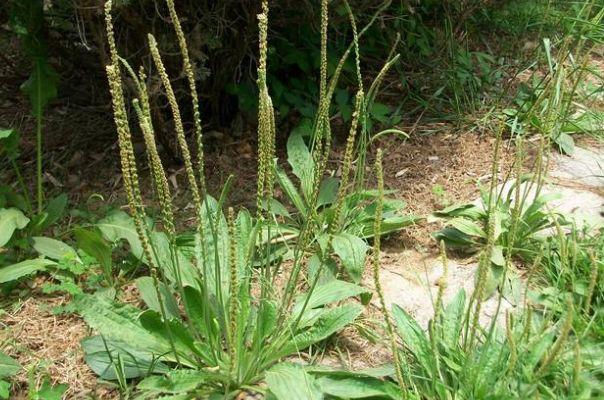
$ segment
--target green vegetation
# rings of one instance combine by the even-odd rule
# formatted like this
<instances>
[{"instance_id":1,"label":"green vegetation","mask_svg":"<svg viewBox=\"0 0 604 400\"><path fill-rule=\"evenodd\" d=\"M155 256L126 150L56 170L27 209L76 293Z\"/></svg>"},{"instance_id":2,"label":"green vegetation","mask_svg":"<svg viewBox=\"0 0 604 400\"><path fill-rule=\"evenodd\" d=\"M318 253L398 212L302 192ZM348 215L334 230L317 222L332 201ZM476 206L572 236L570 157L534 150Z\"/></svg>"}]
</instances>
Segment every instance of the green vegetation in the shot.
<instances>
[{"instance_id":1,"label":"green vegetation","mask_svg":"<svg viewBox=\"0 0 604 400\"><path fill-rule=\"evenodd\" d=\"M582 142L602 140L603 77L599 67L604 36L604 7L597 1L516 0L500 4L479 0L407 3L356 0L242 4L223 2L106 0L101 9L76 7L74 2L10 1L0 12L22 50L6 59L31 70L23 84L28 116L0 122L0 152L5 182L0 190L0 400L18 396L43 400L102 395L77 392L78 382L67 381L19 339L37 328L21 329L12 316L36 301L57 321L54 330L78 323L77 342L67 344L86 364L72 367L94 372L94 384L120 399L244 399L246 395L275 400L335 399L584 399L604 397L604 244L602 222L584 223L558 208L557 181L549 179L552 152L571 154ZM96 159L113 156L120 169L120 195L72 194L47 171L66 161L46 146L48 121L67 77L54 54L59 46L75 58L76 47L65 43L77 31L86 49L102 59L112 116L118 142ZM237 176L228 176L221 187L215 184L216 165L207 131L226 126L234 138L226 146L248 143L235 124L254 118L243 127L255 131L255 193L244 193L247 208L232 199L246 190L236 186ZM414 146L442 129L451 148L462 130L476 131L493 149L490 163L455 175L438 156L416 152ZM391 299L398 263L410 274L419 268L410 253L423 261L431 303L413 310ZM450 274L453 263L476 266L472 283ZM459 199L456 186L477 186L478 200ZM417 169L407 178L407 168L389 169L402 159ZM430 215L418 215L414 202L432 207ZM457 170L476 154L464 154L453 163ZM380 353L379 359L361 360L352 349L360 353ZM443 268L435 282L428 268ZM86 42L86 31L93 32L95 44ZM431 245L416 239L431 233ZM80 168L97 166L85 157Z\"/></svg>"}]
</instances>

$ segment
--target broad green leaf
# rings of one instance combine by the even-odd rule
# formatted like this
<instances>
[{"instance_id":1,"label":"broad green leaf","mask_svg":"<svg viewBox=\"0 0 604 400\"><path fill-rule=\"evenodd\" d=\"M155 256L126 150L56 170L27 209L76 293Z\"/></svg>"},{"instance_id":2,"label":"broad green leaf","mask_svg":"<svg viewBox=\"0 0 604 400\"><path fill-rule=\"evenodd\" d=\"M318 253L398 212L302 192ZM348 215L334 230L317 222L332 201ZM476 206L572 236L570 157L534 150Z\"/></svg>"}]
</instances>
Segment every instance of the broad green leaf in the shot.
<instances>
[{"instance_id":1,"label":"broad green leaf","mask_svg":"<svg viewBox=\"0 0 604 400\"><path fill-rule=\"evenodd\" d=\"M401 216L400 214L406 206L406 202L399 200L386 198L383 202L383 220L385 220ZM366 204L362 209L354 218L355 221L369 223L369 222L374 223L377 206L377 202L372 200L369 204ZM355 204L354 200L355 196L350 194L347 198L352 201L346 201L347 208L353 210L352 215L355 215L356 207L361 205Z\"/></svg>"},{"instance_id":2,"label":"broad green leaf","mask_svg":"<svg viewBox=\"0 0 604 400\"><path fill-rule=\"evenodd\" d=\"M0 155L4 155L10 159L14 160L18 157L19 153L19 144L20 136L18 131L14 129L0 129Z\"/></svg>"},{"instance_id":3,"label":"broad green leaf","mask_svg":"<svg viewBox=\"0 0 604 400\"><path fill-rule=\"evenodd\" d=\"M22 229L26 227L30 220L24 215L22 211L16 208L10 208L6 209L0 209L0 247L6 245L11 238L15 230Z\"/></svg>"},{"instance_id":4,"label":"broad green leaf","mask_svg":"<svg viewBox=\"0 0 604 400\"><path fill-rule=\"evenodd\" d=\"M523 292L523 283L520 278L516 272L512 270L508 270L505 282L501 291L506 300L515 306L519 304L522 300ZM581 286L575 283L575 293L577 293L577 289Z\"/></svg>"},{"instance_id":5,"label":"broad green leaf","mask_svg":"<svg viewBox=\"0 0 604 400\"><path fill-rule=\"evenodd\" d=\"M176 350L179 354L182 363L186 365L195 366L194 354L207 360L208 356L201 351L194 343L195 340L188 329L177 319L171 319L167 320L163 319L160 313L152 310L148 310L139 315L139 321L144 329L158 338L165 340L170 340ZM208 345L200 343L200 345Z\"/></svg>"},{"instance_id":6,"label":"broad green leaf","mask_svg":"<svg viewBox=\"0 0 604 400\"><path fill-rule=\"evenodd\" d=\"M226 219L216 200L210 196L206 196L202 209L202 219L204 226L205 238L201 241L203 246L205 246L205 269L207 285L212 294L217 294L217 290L221 290L227 294L230 283L230 272L229 267L230 241ZM195 284L191 281L190 285Z\"/></svg>"},{"instance_id":7,"label":"broad green leaf","mask_svg":"<svg viewBox=\"0 0 604 400\"><path fill-rule=\"evenodd\" d=\"M568 133L560 132L557 136L553 138L555 143L557 144L561 152L565 154L572 154L575 148L574 139Z\"/></svg>"},{"instance_id":8,"label":"broad green leaf","mask_svg":"<svg viewBox=\"0 0 604 400\"><path fill-rule=\"evenodd\" d=\"M348 325L353 322L362 311L363 307L358 304L347 304L342 306L330 309L321 315L312 326L300 333L295 334L288 342L275 356L275 358L280 358L287 355L294 354L304 349L313 344L321 341L341 330Z\"/></svg>"},{"instance_id":9,"label":"broad green leaf","mask_svg":"<svg viewBox=\"0 0 604 400\"><path fill-rule=\"evenodd\" d=\"M414 225L424 218L415 215L393 216L387 216L385 215L381 224L381 234L386 235L390 233L398 231L406 227ZM370 238L376 236L374 221L375 220L371 219L362 224L362 228L359 235L364 238ZM356 232L353 226L350 232Z\"/></svg>"},{"instance_id":10,"label":"broad green leaf","mask_svg":"<svg viewBox=\"0 0 604 400\"><path fill-rule=\"evenodd\" d=\"M158 361L159 356L152 353L133 349L127 344L99 336L86 337L82 342L84 354L84 359L90 368L103 379L108 380L117 380L115 365L119 358L124 368L123 370L124 374L127 379L142 377L152 373L165 373L170 370L166 365Z\"/></svg>"},{"instance_id":11,"label":"broad green leaf","mask_svg":"<svg viewBox=\"0 0 604 400\"><path fill-rule=\"evenodd\" d=\"M395 383L369 377L342 377L328 376L319 377L317 380L318 385L324 393L337 398L348 399L378 398L383 399L402 399L403 397L399 387Z\"/></svg>"},{"instance_id":12,"label":"broad green leaf","mask_svg":"<svg viewBox=\"0 0 604 400\"><path fill-rule=\"evenodd\" d=\"M34 63L34 69L28 80L22 84L21 89L28 95L32 108L33 114L37 117L41 118L47 104L57 96L57 91L58 75L54 69L47 63L45 59L41 57L37 57Z\"/></svg>"},{"instance_id":13,"label":"broad green leaf","mask_svg":"<svg viewBox=\"0 0 604 400\"><path fill-rule=\"evenodd\" d=\"M0 129L0 140L6 139L13 135L16 131L13 129Z\"/></svg>"},{"instance_id":14,"label":"broad green leaf","mask_svg":"<svg viewBox=\"0 0 604 400\"><path fill-rule=\"evenodd\" d=\"M464 289L461 289L444 309L442 323L443 338L446 344L451 348L459 344L464 315L466 299L466 294Z\"/></svg>"},{"instance_id":15,"label":"broad green leaf","mask_svg":"<svg viewBox=\"0 0 604 400\"><path fill-rule=\"evenodd\" d=\"M62 384L52 385L49 379L45 379L43 383L39 389L31 391L30 396L30 400L62 400L64 394L68 388L68 385Z\"/></svg>"},{"instance_id":16,"label":"broad green leaf","mask_svg":"<svg viewBox=\"0 0 604 400\"><path fill-rule=\"evenodd\" d=\"M434 232L432 235L437 242L444 241L446 245L450 247L461 248L472 246L475 244L471 237L462 232L450 227L446 227L437 232Z\"/></svg>"},{"instance_id":17,"label":"broad green leaf","mask_svg":"<svg viewBox=\"0 0 604 400\"><path fill-rule=\"evenodd\" d=\"M290 214L286 207L280 202L275 199L271 198L268 203L269 204L263 204L264 209L269 210L274 215L286 217L290 217Z\"/></svg>"},{"instance_id":18,"label":"broad green leaf","mask_svg":"<svg viewBox=\"0 0 604 400\"><path fill-rule=\"evenodd\" d=\"M290 135L287 142L287 146L288 162L290 165L294 174L300 181L303 194L307 201L309 200L312 193L312 187L314 163L310 152L304 140L300 131L295 129Z\"/></svg>"},{"instance_id":19,"label":"broad green leaf","mask_svg":"<svg viewBox=\"0 0 604 400\"><path fill-rule=\"evenodd\" d=\"M169 394L179 394L193 391L201 385L211 382L215 382L220 378L220 374L214 374L211 372L199 370L172 370L161 376L156 375L147 377L137 385L137 389L147 392Z\"/></svg>"},{"instance_id":20,"label":"broad green leaf","mask_svg":"<svg viewBox=\"0 0 604 400\"><path fill-rule=\"evenodd\" d=\"M535 340L536 339L528 349L526 356L526 367L531 367L535 368L538 364L545 356L550 349L557 335L551 332L542 333L536 336Z\"/></svg>"},{"instance_id":21,"label":"broad green leaf","mask_svg":"<svg viewBox=\"0 0 604 400\"><path fill-rule=\"evenodd\" d=\"M52 238L37 236L39 237L32 237L33 244L33 248L41 255L56 261L60 261L64 259L77 260L79 258L75 249L63 242Z\"/></svg>"},{"instance_id":22,"label":"broad green leaf","mask_svg":"<svg viewBox=\"0 0 604 400\"><path fill-rule=\"evenodd\" d=\"M271 368L266 374L266 382L270 391L274 395L277 400L319 400L324 399L321 391L312 376L305 372L301 365L290 363L281 363Z\"/></svg>"},{"instance_id":23,"label":"broad green leaf","mask_svg":"<svg viewBox=\"0 0 604 400\"><path fill-rule=\"evenodd\" d=\"M275 169L277 181L279 185L284 192L295 207L299 213L305 216L308 214L307 208L304 200L301 196L293 183L289 178L285 172L279 168Z\"/></svg>"},{"instance_id":24,"label":"broad green leaf","mask_svg":"<svg viewBox=\"0 0 604 400\"><path fill-rule=\"evenodd\" d=\"M11 384L8 382L4 380L0 379L0 399L9 399L10 393Z\"/></svg>"},{"instance_id":25,"label":"broad green leaf","mask_svg":"<svg viewBox=\"0 0 604 400\"><path fill-rule=\"evenodd\" d=\"M484 210L474 204L468 203L470 204L457 204L449 206L442 210L434 212L434 215L441 217L465 217L473 220L477 220L481 218L484 214Z\"/></svg>"},{"instance_id":26,"label":"broad green leaf","mask_svg":"<svg viewBox=\"0 0 604 400\"><path fill-rule=\"evenodd\" d=\"M307 310L343 300L358 295L367 291L368 290L358 285L340 280L335 280L316 287L311 294L306 307ZM292 311L292 315L297 315L301 310L308 298L308 294L304 294L299 296Z\"/></svg>"},{"instance_id":27,"label":"broad green leaf","mask_svg":"<svg viewBox=\"0 0 604 400\"><path fill-rule=\"evenodd\" d=\"M168 318L178 318L180 314L177 303L172 294L164 283L158 282L156 287L151 277L145 276L146 277L141 277L135 280L136 285L141 297L149 309L153 310L157 312L162 312L158 294L158 290L160 292L164 309Z\"/></svg>"},{"instance_id":28,"label":"broad green leaf","mask_svg":"<svg viewBox=\"0 0 604 400\"><path fill-rule=\"evenodd\" d=\"M406 347L422 365L426 366L430 363L431 351L429 340L424 332L414 319L403 309L399 306L395 304L392 308L392 315L399 333Z\"/></svg>"},{"instance_id":29,"label":"broad green leaf","mask_svg":"<svg viewBox=\"0 0 604 400\"><path fill-rule=\"evenodd\" d=\"M68 195L64 193L51 199L48 203L45 209L47 216L43 223L41 228L44 229L48 228L63 217L67 208L68 202Z\"/></svg>"},{"instance_id":30,"label":"broad green leaf","mask_svg":"<svg viewBox=\"0 0 604 400\"><path fill-rule=\"evenodd\" d=\"M0 268L0 283L4 283L16 280L22 277L27 276L39 271L43 271L52 266L56 266L57 262L42 258L38 258L24 261L4 267Z\"/></svg>"},{"instance_id":31,"label":"broad green leaf","mask_svg":"<svg viewBox=\"0 0 604 400\"><path fill-rule=\"evenodd\" d=\"M304 366L306 371L316 376L321 375L332 377L345 378L362 378L366 377L373 378L384 378L396 375L395 374L395 368L393 364L382 364L376 367L348 370L337 367L335 367L319 364Z\"/></svg>"},{"instance_id":32,"label":"broad green leaf","mask_svg":"<svg viewBox=\"0 0 604 400\"><path fill-rule=\"evenodd\" d=\"M11 357L0 351L0 379L9 377L16 374L21 368L21 365L15 360Z\"/></svg>"},{"instance_id":33,"label":"broad green leaf","mask_svg":"<svg viewBox=\"0 0 604 400\"><path fill-rule=\"evenodd\" d=\"M79 227L76 228L74 233L78 247L86 253L96 259L106 273L110 273L112 264L112 248L97 230L87 229Z\"/></svg>"},{"instance_id":34,"label":"broad green leaf","mask_svg":"<svg viewBox=\"0 0 604 400\"><path fill-rule=\"evenodd\" d=\"M262 300L262 301L258 308L258 324L256 327L256 335L260 341L272 334L275 328L278 316L278 310L277 305L273 302L269 300Z\"/></svg>"},{"instance_id":35,"label":"broad green leaf","mask_svg":"<svg viewBox=\"0 0 604 400\"><path fill-rule=\"evenodd\" d=\"M129 244L133 255L140 259L143 255L143 249L132 218L126 213L122 211L114 211L97 223L97 225L105 238L111 242L116 243L121 240L126 240Z\"/></svg>"},{"instance_id":36,"label":"broad green leaf","mask_svg":"<svg viewBox=\"0 0 604 400\"><path fill-rule=\"evenodd\" d=\"M155 263L162 271L171 283L176 286L180 286L179 279L183 286L190 286L197 287L196 272L190 258L184 255L181 250L174 246L171 246L165 232L152 232L150 236L150 242ZM141 260L145 263L148 261L143 257Z\"/></svg>"},{"instance_id":37,"label":"broad green leaf","mask_svg":"<svg viewBox=\"0 0 604 400\"><path fill-rule=\"evenodd\" d=\"M332 177L328 177L322 181L319 192L317 202L317 208L325 205L329 205L335 202L337 196L339 185L339 179Z\"/></svg>"},{"instance_id":38,"label":"broad green leaf","mask_svg":"<svg viewBox=\"0 0 604 400\"><path fill-rule=\"evenodd\" d=\"M260 224L255 224L249 212L246 209L239 211L236 221L237 237L237 254L238 276L240 281L252 273L250 265L250 262L253 258L256 247L257 234Z\"/></svg>"},{"instance_id":39,"label":"broad green leaf","mask_svg":"<svg viewBox=\"0 0 604 400\"><path fill-rule=\"evenodd\" d=\"M352 108L350 104L350 95L346 89L337 89L334 100L338 107L342 115L342 119L346 122L348 122L352 115Z\"/></svg>"},{"instance_id":40,"label":"broad green leaf","mask_svg":"<svg viewBox=\"0 0 604 400\"><path fill-rule=\"evenodd\" d=\"M371 112L371 117L381 123L386 123L388 119L388 115L390 111L389 107L381 103L374 103L372 108L371 109L370 114Z\"/></svg>"},{"instance_id":41,"label":"broad green leaf","mask_svg":"<svg viewBox=\"0 0 604 400\"><path fill-rule=\"evenodd\" d=\"M313 254L307 262L308 276L311 281L316 278L316 274L321 274L318 278L317 284L320 286L327 284L335 280L338 272L338 267L336 262L332 257L328 257L327 260L322 260L323 257L316 254Z\"/></svg>"},{"instance_id":42,"label":"broad green leaf","mask_svg":"<svg viewBox=\"0 0 604 400\"><path fill-rule=\"evenodd\" d=\"M103 296L97 295L85 295L78 299L76 304L79 312L90 327L96 330L104 337L123 343L127 343L130 350L154 354L158 356L171 352L171 347L167 338L159 337L149 332L143 328L138 320L140 312L137 308L127 305L117 305Z\"/></svg>"},{"instance_id":43,"label":"broad green leaf","mask_svg":"<svg viewBox=\"0 0 604 400\"><path fill-rule=\"evenodd\" d=\"M368 248L368 246L364 240L356 236L346 233L341 233L333 236L332 245L334 253L338 256L347 272L353 281L360 282L362 273L365 263L365 259Z\"/></svg>"},{"instance_id":44,"label":"broad green leaf","mask_svg":"<svg viewBox=\"0 0 604 400\"><path fill-rule=\"evenodd\" d=\"M496 291L502 282L502 276L504 267L496 265L497 264L492 264L490 268L488 268L486 276L484 291L484 295L483 300L490 298Z\"/></svg>"},{"instance_id":45,"label":"broad green leaf","mask_svg":"<svg viewBox=\"0 0 604 400\"><path fill-rule=\"evenodd\" d=\"M458 230L467 235L471 236L485 239L487 236L483 229L475 222L468 219L462 218L455 218L451 220L450 219L449 223L452 227Z\"/></svg>"},{"instance_id":46,"label":"broad green leaf","mask_svg":"<svg viewBox=\"0 0 604 400\"><path fill-rule=\"evenodd\" d=\"M493 246L491 253L491 257L490 259L492 263L496 265L501 267L505 266L505 258L503 254L503 247L500 245L495 245L497 246Z\"/></svg>"},{"instance_id":47,"label":"broad green leaf","mask_svg":"<svg viewBox=\"0 0 604 400\"><path fill-rule=\"evenodd\" d=\"M447 366L448 368L457 373L461 372L463 369L463 367L449 357L443 355L441 358Z\"/></svg>"},{"instance_id":48,"label":"broad green leaf","mask_svg":"<svg viewBox=\"0 0 604 400\"><path fill-rule=\"evenodd\" d=\"M506 229L504 229L504 222L509 218L509 214L503 212L499 210L495 210L493 213L493 241L497 241L501 235Z\"/></svg>"},{"instance_id":49,"label":"broad green leaf","mask_svg":"<svg viewBox=\"0 0 604 400\"><path fill-rule=\"evenodd\" d=\"M211 333L209 331L216 327L207 321L212 321L212 317L208 314L212 313L208 310L212 305L205 301L199 289L191 287L185 287L184 290L183 304L186 309L186 313L189 318L189 324L193 325L197 331L199 331L203 336L208 337ZM205 315L206 311L208 315Z\"/></svg>"},{"instance_id":50,"label":"broad green leaf","mask_svg":"<svg viewBox=\"0 0 604 400\"><path fill-rule=\"evenodd\" d=\"M476 244L471 237L460 231L456 229L450 227L446 227L433 234L434 238L438 241L445 241L446 245L450 247L461 248L470 247Z\"/></svg>"}]
</instances>

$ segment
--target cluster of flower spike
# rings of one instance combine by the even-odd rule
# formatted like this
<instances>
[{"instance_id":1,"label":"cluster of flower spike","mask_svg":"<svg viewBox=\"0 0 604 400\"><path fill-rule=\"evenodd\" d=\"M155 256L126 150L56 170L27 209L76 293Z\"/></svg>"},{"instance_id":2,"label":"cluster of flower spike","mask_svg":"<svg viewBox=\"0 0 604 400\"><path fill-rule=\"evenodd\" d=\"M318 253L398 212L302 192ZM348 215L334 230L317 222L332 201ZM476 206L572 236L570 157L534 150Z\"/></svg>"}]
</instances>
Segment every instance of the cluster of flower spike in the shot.
<instances>
[{"instance_id":1,"label":"cluster of flower spike","mask_svg":"<svg viewBox=\"0 0 604 400\"><path fill-rule=\"evenodd\" d=\"M150 240L138 175L126 108L120 67L123 65L135 84L138 98L133 100L133 106L145 143L154 191L160 206L163 225L171 244L176 236L171 195L167 178L156 145L146 84L146 75L143 68L136 74L126 61L120 58L117 51L111 14L113 1L109 0L105 5L106 23L111 63L106 67L119 143L122 173L129 206L143 250L143 254L148 263L155 280L158 276L157 265ZM202 200L186 139L175 95L163 63L154 37L149 34L149 45L151 54L162 83L172 111L176 135L185 163L185 167L195 206L200 240L203 236L202 219ZM191 70L190 63L184 63L190 66L184 68ZM179 276L178 267L174 274ZM197 96L192 94L196 103ZM186 50L186 43L182 43Z\"/></svg>"},{"instance_id":2,"label":"cluster of flower spike","mask_svg":"<svg viewBox=\"0 0 604 400\"><path fill-rule=\"evenodd\" d=\"M155 273L156 269L153 259L150 245L146 231L146 227L142 213L142 200L137 169L125 104L120 69L120 62L115 43L114 31L111 17L112 1L108 0L105 7L107 32L111 62L106 68L109 86L112 99L114 118L118 135L121 167L128 203L134 220L137 233L140 239L144 254L148 261L152 271Z\"/></svg>"},{"instance_id":3,"label":"cluster of flower spike","mask_svg":"<svg viewBox=\"0 0 604 400\"><path fill-rule=\"evenodd\" d=\"M258 124L258 166L257 189L257 205L259 217L263 208L263 202L268 205L268 200L272 195L274 177L273 166L273 162L275 151L275 134L276 132L274 110L272 100L269 94L267 84L267 47L268 25L268 0L262 1L262 12L258 15L259 25L259 50L258 83L259 93Z\"/></svg>"},{"instance_id":4,"label":"cluster of flower spike","mask_svg":"<svg viewBox=\"0 0 604 400\"><path fill-rule=\"evenodd\" d=\"M194 71L191 62L185 37L178 15L177 15L173 0L166 0L170 15L171 20L175 30L183 62L183 69L188 82L192 105L195 134L198 156L198 164L200 184L202 195L206 190L205 183L204 160L204 156L202 136L202 130L198 96L196 88L195 77Z\"/></svg>"},{"instance_id":5,"label":"cluster of flower spike","mask_svg":"<svg viewBox=\"0 0 604 400\"><path fill-rule=\"evenodd\" d=\"M375 162L375 169L377 181L378 198L376 206L374 225L374 231L375 233L373 251L373 271L374 285L380 302L381 310L384 316L387 331L393 353L396 373L398 383L401 389L402 393L406 393L402 372L402 364L400 358L393 325L386 303L380 280L380 256L381 228L384 197L384 189L383 166L382 162L383 156L382 150L378 149Z\"/></svg>"}]
</instances>

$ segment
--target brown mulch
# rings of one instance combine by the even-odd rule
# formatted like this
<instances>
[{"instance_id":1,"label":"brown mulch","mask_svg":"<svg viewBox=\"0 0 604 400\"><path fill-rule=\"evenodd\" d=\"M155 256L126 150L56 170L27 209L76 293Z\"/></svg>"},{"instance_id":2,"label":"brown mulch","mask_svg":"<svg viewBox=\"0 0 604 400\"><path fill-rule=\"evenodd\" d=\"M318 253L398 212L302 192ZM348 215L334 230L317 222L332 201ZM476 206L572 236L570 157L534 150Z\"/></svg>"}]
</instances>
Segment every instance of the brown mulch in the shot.
<instances>
[{"instance_id":1,"label":"brown mulch","mask_svg":"<svg viewBox=\"0 0 604 400\"><path fill-rule=\"evenodd\" d=\"M40 385L44 379L49 379L53 385L65 383L69 386L63 398L74 399L116 399L119 395L113 390L99 385L95 373L87 367L84 359L80 341L90 334L90 330L82 319L73 315L54 315L51 307L65 304L69 300L63 296L55 297L38 295L14 304L0 316L0 342L7 353L15 358L23 367L17 376L13 379L13 399L28 399L29 372L33 375L36 385Z\"/></svg>"},{"instance_id":2,"label":"brown mulch","mask_svg":"<svg viewBox=\"0 0 604 400\"><path fill-rule=\"evenodd\" d=\"M493 136L473 132L463 133L454 132L427 136L416 135L404 142L391 137L379 144L384 150L384 175L387 188L396 190L396 197L407 202L406 212L421 216L427 216L434 211L455 203L471 201L479 196L479 184L488 185L490 181L495 141ZM438 229L425 222L409 228L388 242L395 247L410 247L434 248L435 243L430 237L430 233ZM513 159L513 149L504 141L501 146L499 174L508 172ZM396 246L396 240L401 244Z\"/></svg>"}]
</instances>

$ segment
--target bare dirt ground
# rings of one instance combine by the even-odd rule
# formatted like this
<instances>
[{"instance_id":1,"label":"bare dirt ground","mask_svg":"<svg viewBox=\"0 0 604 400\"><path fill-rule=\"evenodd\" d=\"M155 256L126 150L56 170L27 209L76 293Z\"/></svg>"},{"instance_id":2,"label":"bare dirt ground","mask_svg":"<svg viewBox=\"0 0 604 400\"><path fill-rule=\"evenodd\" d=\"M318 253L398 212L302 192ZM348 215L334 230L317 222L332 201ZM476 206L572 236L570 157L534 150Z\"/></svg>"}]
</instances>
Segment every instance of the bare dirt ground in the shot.
<instances>
[{"instance_id":1,"label":"bare dirt ground","mask_svg":"<svg viewBox=\"0 0 604 400\"><path fill-rule=\"evenodd\" d=\"M49 379L52 384L68 383L69 388L65 398L74 399L110 399L117 398L116 391L98 384L96 376L85 364L79 342L90 334L90 330L79 317L72 315L55 315L52 311L52 307L69 301L64 297L48 297L37 294L13 304L0 316L0 341L11 356L15 357L24 368L14 379L18 387L11 399L28 399L28 386L33 378L36 385L40 385L43 379Z\"/></svg>"}]
</instances>

